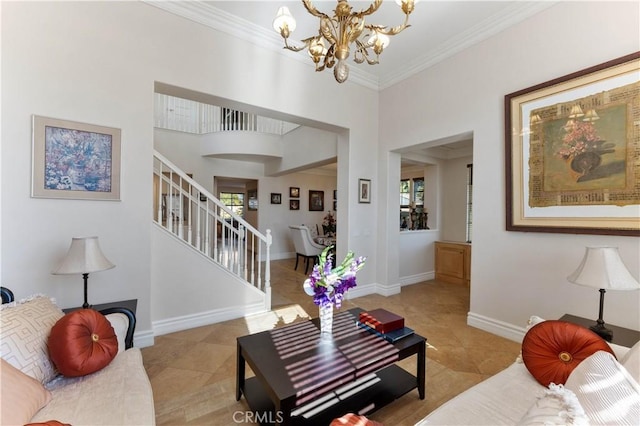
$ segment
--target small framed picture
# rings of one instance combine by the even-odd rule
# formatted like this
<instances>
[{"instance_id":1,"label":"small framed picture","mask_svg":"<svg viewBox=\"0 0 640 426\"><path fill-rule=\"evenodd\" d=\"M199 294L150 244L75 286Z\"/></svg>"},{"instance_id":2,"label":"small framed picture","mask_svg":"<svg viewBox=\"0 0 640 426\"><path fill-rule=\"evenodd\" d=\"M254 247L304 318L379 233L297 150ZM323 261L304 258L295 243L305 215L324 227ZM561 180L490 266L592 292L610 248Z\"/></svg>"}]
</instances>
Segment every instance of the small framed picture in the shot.
<instances>
[{"instance_id":1,"label":"small framed picture","mask_svg":"<svg viewBox=\"0 0 640 426\"><path fill-rule=\"evenodd\" d=\"M310 190L309 193L309 211L324 211L324 191Z\"/></svg>"},{"instance_id":2,"label":"small framed picture","mask_svg":"<svg viewBox=\"0 0 640 426\"><path fill-rule=\"evenodd\" d=\"M289 197L292 198L299 198L300 194L300 188L298 187L290 187L289 190Z\"/></svg>"},{"instance_id":3,"label":"small framed picture","mask_svg":"<svg viewBox=\"0 0 640 426\"><path fill-rule=\"evenodd\" d=\"M253 211L259 210L258 209L258 205L257 190L253 189L255 190L249 190L247 194L248 194L248 210Z\"/></svg>"},{"instance_id":4,"label":"small framed picture","mask_svg":"<svg viewBox=\"0 0 640 426\"><path fill-rule=\"evenodd\" d=\"M337 190L333 190L333 200L337 200Z\"/></svg>"},{"instance_id":5,"label":"small framed picture","mask_svg":"<svg viewBox=\"0 0 640 426\"><path fill-rule=\"evenodd\" d=\"M333 210L336 211L337 211L337 200L334 200L333 203Z\"/></svg>"},{"instance_id":6,"label":"small framed picture","mask_svg":"<svg viewBox=\"0 0 640 426\"><path fill-rule=\"evenodd\" d=\"M281 204L281 193L271 193L271 204Z\"/></svg>"},{"instance_id":7,"label":"small framed picture","mask_svg":"<svg viewBox=\"0 0 640 426\"><path fill-rule=\"evenodd\" d=\"M359 203L371 203L371 179L359 179L358 194L358 199Z\"/></svg>"},{"instance_id":8,"label":"small framed picture","mask_svg":"<svg viewBox=\"0 0 640 426\"><path fill-rule=\"evenodd\" d=\"M295 199L291 199L289 205L290 210L299 210L300 206L299 204L299 200Z\"/></svg>"}]
</instances>

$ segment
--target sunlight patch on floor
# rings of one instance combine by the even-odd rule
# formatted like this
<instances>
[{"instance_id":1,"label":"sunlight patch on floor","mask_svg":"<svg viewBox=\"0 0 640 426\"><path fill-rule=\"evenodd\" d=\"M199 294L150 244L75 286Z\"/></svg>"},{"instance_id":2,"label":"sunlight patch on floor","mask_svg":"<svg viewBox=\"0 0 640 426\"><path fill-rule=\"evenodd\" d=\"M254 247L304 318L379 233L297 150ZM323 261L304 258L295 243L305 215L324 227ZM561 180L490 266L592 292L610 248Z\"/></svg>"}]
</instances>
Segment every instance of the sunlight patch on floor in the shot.
<instances>
[{"instance_id":1,"label":"sunlight patch on floor","mask_svg":"<svg viewBox=\"0 0 640 426\"><path fill-rule=\"evenodd\" d=\"M289 324L302 319L308 319L312 317L298 304L291 304L293 305L279 307L265 313L256 314L245 317L245 322L250 334L272 329L278 326Z\"/></svg>"}]
</instances>

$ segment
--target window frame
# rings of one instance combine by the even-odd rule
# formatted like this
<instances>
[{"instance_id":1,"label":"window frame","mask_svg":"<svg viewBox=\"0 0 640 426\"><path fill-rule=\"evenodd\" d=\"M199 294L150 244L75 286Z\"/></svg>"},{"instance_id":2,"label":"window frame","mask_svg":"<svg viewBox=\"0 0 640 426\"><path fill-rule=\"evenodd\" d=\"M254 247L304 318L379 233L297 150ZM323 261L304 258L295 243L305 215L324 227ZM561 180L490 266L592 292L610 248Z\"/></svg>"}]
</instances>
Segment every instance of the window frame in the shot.
<instances>
[{"instance_id":1,"label":"window frame","mask_svg":"<svg viewBox=\"0 0 640 426\"><path fill-rule=\"evenodd\" d=\"M219 194L219 199L223 204L237 215L244 218L245 204L245 192L239 192L221 191ZM238 203L232 203L228 204L225 200L226 194L231 196L236 195L238 200ZM220 216L224 219L231 219L231 216L227 212L223 210ZM233 197L230 197L230 200L233 200Z\"/></svg>"}]
</instances>

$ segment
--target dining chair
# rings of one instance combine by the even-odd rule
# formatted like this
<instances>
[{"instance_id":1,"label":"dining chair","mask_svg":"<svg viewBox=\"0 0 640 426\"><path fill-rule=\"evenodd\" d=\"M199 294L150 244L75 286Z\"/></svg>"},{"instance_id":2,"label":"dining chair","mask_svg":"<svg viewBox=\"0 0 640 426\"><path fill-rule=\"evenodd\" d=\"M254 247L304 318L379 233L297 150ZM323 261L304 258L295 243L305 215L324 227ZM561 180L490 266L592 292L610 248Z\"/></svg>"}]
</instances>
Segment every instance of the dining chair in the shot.
<instances>
[{"instance_id":1,"label":"dining chair","mask_svg":"<svg viewBox=\"0 0 640 426\"><path fill-rule=\"evenodd\" d=\"M289 225L296 252L296 261L294 270L297 270L298 264L300 257L305 258L305 274L308 274L309 262L310 258L314 263L316 258L320 255L325 248L325 246L315 242L311 236L310 230L304 225Z\"/></svg>"}]
</instances>

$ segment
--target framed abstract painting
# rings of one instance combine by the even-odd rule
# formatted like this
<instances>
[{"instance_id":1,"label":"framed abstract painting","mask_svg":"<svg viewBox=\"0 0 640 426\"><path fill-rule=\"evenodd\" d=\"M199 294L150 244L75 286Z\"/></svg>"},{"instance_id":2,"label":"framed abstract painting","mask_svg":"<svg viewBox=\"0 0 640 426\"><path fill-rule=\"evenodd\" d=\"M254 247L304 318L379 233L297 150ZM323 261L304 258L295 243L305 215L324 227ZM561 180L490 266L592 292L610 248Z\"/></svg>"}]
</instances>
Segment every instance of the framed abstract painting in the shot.
<instances>
[{"instance_id":1,"label":"framed abstract painting","mask_svg":"<svg viewBox=\"0 0 640 426\"><path fill-rule=\"evenodd\" d=\"M120 129L33 115L32 120L32 197L93 200L120 200L120 155L121 133Z\"/></svg>"}]
</instances>

